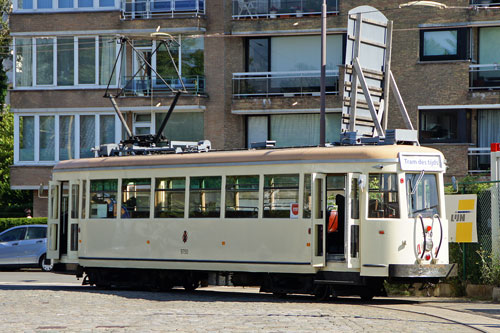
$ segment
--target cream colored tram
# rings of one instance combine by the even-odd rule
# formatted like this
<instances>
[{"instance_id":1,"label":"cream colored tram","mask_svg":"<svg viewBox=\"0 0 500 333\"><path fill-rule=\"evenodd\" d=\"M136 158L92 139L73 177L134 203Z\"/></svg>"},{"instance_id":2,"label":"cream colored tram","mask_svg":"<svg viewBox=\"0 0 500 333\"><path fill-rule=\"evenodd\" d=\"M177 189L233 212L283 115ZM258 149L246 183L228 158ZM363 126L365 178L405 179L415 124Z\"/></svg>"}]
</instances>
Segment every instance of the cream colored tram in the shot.
<instances>
[{"instance_id":1,"label":"cream colored tram","mask_svg":"<svg viewBox=\"0 0 500 333\"><path fill-rule=\"evenodd\" d=\"M437 150L415 146L387 145L276 149L96 158L65 161L55 165L49 193L49 227L48 258L53 259L56 271L85 276L84 282L99 286L144 286L163 289L179 286L192 290L217 276L228 276L233 285L259 285L262 291L278 293L309 293L324 297L353 294L369 298L383 293L383 281L435 281L450 274L452 266L448 261L448 225L445 215L443 184L444 158Z\"/></svg>"}]
</instances>

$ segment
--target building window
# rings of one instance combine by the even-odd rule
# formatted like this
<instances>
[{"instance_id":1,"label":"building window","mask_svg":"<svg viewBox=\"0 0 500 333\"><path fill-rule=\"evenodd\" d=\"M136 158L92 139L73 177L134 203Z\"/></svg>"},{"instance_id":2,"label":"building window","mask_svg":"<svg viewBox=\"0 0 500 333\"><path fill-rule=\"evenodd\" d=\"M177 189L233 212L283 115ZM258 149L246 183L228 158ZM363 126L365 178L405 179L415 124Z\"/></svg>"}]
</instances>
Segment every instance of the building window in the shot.
<instances>
[{"instance_id":1,"label":"building window","mask_svg":"<svg viewBox=\"0 0 500 333\"><path fill-rule=\"evenodd\" d=\"M35 116L19 116L19 131L20 135L19 142L19 157L20 161L34 161L35 133Z\"/></svg>"},{"instance_id":2,"label":"building window","mask_svg":"<svg viewBox=\"0 0 500 333\"><path fill-rule=\"evenodd\" d=\"M75 139L75 135L74 130L75 132L74 116L60 116L59 119L59 160L65 160L74 158L75 149L74 145Z\"/></svg>"},{"instance_id":3,"label":"building window","mask_svg":"<svg viewBox=\"0 0 500 333\"><path fill-rule=\"evenodd\" d=\"M150 212L151 179L122 179L122 207L121 218L149 218Z\"/></svg>"},{"instance_id":4,"label":"building window","mask_svg":"<svg viewBox=\"0 0 500 333\"><path fill-rule=\"evenodd\" d=\"M15 41L16 60L15 69L15 80L16 86L23 87L27 87L32 86L33 82L32 72L33 64L32 38L16 38Z\"/></svg>"},{"instance_id":5,"label":"building window","mask_svg":"<svg viewBox=\"0 0 500 333\"><path fill-rule=\"evenodd\" d=\"M109 180L90 180L90 218L116 218L116 213L117 209L116 198L118 186L118 181L113 179Z\"/></svg>"},{"instance_id":6,"label":"building window","mask_svg":"<svg viewBox=\"0 0 500 333\"><path fill-rule=\"evenodd\" d=\"M465 60L467 57L467 47L468 31L465 27L458 29L425 30L420 30L420 61L459 60Z\"/></svg>"},{"instance_id":7,"label":"building window","mask_svg":"<svg viewBox=\"0 0 500 333\"><path fill-rule=\"evenodd\" d=\"M36 38L36 85L53 85L54 83L53 73L54 73L53 69L54 63L53 59L54 55L53 49L54 49L54 38Z\"/></svg>"},{"instance_id":8,"label":"building window","mask_svg":"<svg viewBox=\"0 0 500 333\"><path fill-rule=\"evenodd\" d=\"M264 207L263 218L291 218L292 205L299 203L299 175L291 174L293 175L268 175L264 176Z\"/></svg>"},{"instance_id":9,"label":"building window","mask_svg":"<svg viewBox=\"0 0 500 333\"><path fill-rule=\"evenodd\" d=\"M184 218L185 196L185 178L156 178L155 197L155 218Z\"/></svg>"},{"instance_id":10,"label":"building window","mask_svg":"<svg viewBox=\"0 0 500 333\"><path fill-rule=\"evenodd\" d=\"M95 49L95 38L78 38L78 70L79 84L96 84L96 73L95 68L96 64Z\"/></svg>"},{"instance_id":11,"label":"building window","mask_svg":"<svg viewBox=\"0 0 500 333\"><path fill-rule=\"evenodd\" d=\"M39 157L40 161L55 161L55 116L40 116L39 123L40 134L39 135Z\"/></svg>"},{"instance_id":12,"label":"building window","mask_svg":"<svg viewBox=\"0 0 500 333\"><path fill-rule=\"evenodd\" d=\"M190 184L189 211L189 217L194 218L205 218L209 217L220 218L221 190L221 177L190 177Z\"/></svg>"},{"instance_id":13,"label":"building window","mask_svg":"<svg viewBox=\"0 0 500 333\"><path fill-rule=\"evenodd\" d=\"M80 118L80 158L86 158L93 157L95 153L90 150L95 146L95 115L81 115Z\"/></svg>"},{"instance_id":14,"label":"building window","mask_svg":"<svg viewBox=\"0 0 500 333\"><path fill-rule=\"evenodd\" d=\"M114 143L116 141L115 138L115 116L113 115L101 115L100 118L100 144Z\"/></svg>"},{"instance_id":15,"label":"building window","mask_svg":"<svg viewBox=\"0 0 500 333\"><path fill-rule=\"evenodd\" d=\"M419 139L421 143L470 143L471 115L469 110L420 110L419 115Z\"/></svg>"},{"instance_id":16,"label":"building window","mask_svg":"<svg viewBox=\"0 0 500 333\"><path fill-rule=\"evenodd\" d=\"M180 141L199 141L204 139L204 112L173 112L170 117L166 126L162 134L169 140ZM158 130L166 116L166 113L155 113L156 130Z\"/></svg>"},{"instance_id":17,"label":"building window","mask_svg":"<svg viewBox=\"0 0 500 333\"><path fill-rule=\"evenodd\" d=\"M226 176L226 205L225 218L258 218L259 188L259 176Z\"/></svg>"},{"instance_id":18,"label":"building window","mask_svg":"<svg viewBox=\"0 0 500 333\"><path fill-rule=\"evenodd\" d=\"M250 148L252 142L262 142L268 140L275 140L277 147L304 146L314 146L318 145L320 140L319 131L320 124L319 121L320 114L288 114L284 115L252 116L247 117L247 144ZM338 142L340 138L340 129L341 113L328 113L326 116L326 142Z\"/></svg>"},{"instance_id":19,"label":"building window","mask_svg":"<svg viewBox=\"0 0 500 333\"><path fill-rule=\"evenodd\" d=\"M57 38L57 86L70 86L74 85L74 38Z\"/></svg>"}]
</instances>

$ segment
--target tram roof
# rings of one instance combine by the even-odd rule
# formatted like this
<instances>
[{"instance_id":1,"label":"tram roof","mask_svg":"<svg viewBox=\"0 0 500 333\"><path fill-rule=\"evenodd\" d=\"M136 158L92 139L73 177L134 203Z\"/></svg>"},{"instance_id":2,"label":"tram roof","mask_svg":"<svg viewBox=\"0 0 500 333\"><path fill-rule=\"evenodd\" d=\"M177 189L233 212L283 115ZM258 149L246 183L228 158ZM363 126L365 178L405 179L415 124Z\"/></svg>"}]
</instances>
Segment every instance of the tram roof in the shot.
<instances>
[{"instance_id":1,"label":"tram roof","mask_svg":"<svg viewBox=\"0 0 500 333\"><path fill-rule=\"evenodd\" d=\"M318 147L245 150L223 151L213 151L205 153L191 153L163 154L132 156L119 156L68 160L59 162L54 168L54 172L71 171L86 169L98 169L128 167L126 168L153 166L157 167L166 166L192 166L201 165L205 166L227 164L236 164L271 163L292 161L317 161L374 162L393 161L398 158L399 153L423 153L442 154L437 150L427 147L404 145L384 145L380 146L352 146Z\"/></svg>"}]
</instances>

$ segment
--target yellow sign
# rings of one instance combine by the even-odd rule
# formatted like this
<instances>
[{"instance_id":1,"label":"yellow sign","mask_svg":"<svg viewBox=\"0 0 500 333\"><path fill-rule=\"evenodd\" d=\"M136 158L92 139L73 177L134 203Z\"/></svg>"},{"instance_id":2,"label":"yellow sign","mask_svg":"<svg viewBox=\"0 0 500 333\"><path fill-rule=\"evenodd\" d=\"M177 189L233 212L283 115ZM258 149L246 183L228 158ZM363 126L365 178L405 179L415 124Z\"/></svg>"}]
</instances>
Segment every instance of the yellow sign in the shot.
<instances>
[{"instance_id":1,"label":"yellow sign","mask_svg":"<svg viewBox=\"0 0 500 333\"><path fill-rule=\"evenodd\" d=\"M445 195L446 214L449 224L449 241L452 242L466 243L477 242L477 226L476 222L477 210L477 197L474 193L470 195Z\"/></svg>"}]
</instances>

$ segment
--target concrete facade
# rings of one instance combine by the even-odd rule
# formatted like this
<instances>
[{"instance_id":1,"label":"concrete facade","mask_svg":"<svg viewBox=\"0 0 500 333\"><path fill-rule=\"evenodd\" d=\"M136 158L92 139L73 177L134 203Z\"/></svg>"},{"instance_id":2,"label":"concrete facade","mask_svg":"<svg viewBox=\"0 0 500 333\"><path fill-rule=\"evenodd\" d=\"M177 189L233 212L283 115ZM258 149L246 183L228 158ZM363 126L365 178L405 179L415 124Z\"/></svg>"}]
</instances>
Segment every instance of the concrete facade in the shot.
<instances>
[{"instance_id":1,"label":"concrete facade","mask_svg":"<svg viewBox=\"0 0 500 333\"><path fill-rule=\"evenodd\" d=\"M30 38L72 36L76 39L85 36L146 36L158 29L176 36L203 38L204 73L205 85L204 92L184 95L180 98L177 113L203 113L203 138L210 139L215 149L246 148L248 132L247 122L250 117L295 114L319 114L319 97L315 93L233 96L233 73L244 73L248 71L247 45L249 38L270 38L292 36L319 36L321 24L319 15L289 15L245 17L234 16L232 0L206 0L204 12L177 12L170 16L146 18L124 19L118 1L115 8L87 12L48 10L42 13L19 8L16 1L10 21L13 38ZM419 130L421 114L433 110L466 110L467 119L456 130L468 130L467 139L450 142L435 142L427 144L442 151L446 157L448 166L447 177L455 176L462 177L472 170L468 154L470 148L479 147L480 126L479 113L485 110L500 111L500 86L471 89L470 66L479 62L480 29L486 27L500 27L500 7L473 6L469 0L440 1L449 7L444 9L418 6L399 8L399 1L374 1L338 0L338 12L328 14L328 35L346 35L347 11L361 5L369 5L381 10L394 24L392 60L392 69L414 127ZM106 88L100 85L57 87L14 87L10 91L11 107L16 117L33 116L36 130L40 115L53 115L59 125L59 115L100 114L113 114L109 100L102 97ZM421 32L437 30L466 28L468 38L466 42L467 54L463 59L454 60L422 61L421 54ZM41 182L46 186L50 177L49 170L58 160L38 162L35 155L34 161L22 161L19 157L10 171L12 188L37 189ZM119 99L120 107L129 114L153 114L158 111L166 112L172 96L135 96ZM338 92L327 95L327 112L338 115L342 106L343 68L339 68ZM405 127L396 104L391 94L389 116L389 128ZM132 53L127 49L126 62L126 75L133 75ZM36 203L35 214L42 214L43 199L35 195ZM18 158L22 137L18 121L16 148ZM118 133L114 136L118 138L123 134Z\"/></svg>"}]
</instances>

